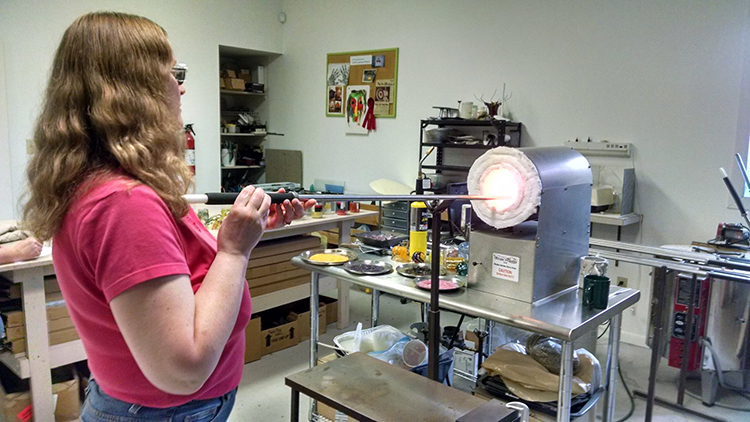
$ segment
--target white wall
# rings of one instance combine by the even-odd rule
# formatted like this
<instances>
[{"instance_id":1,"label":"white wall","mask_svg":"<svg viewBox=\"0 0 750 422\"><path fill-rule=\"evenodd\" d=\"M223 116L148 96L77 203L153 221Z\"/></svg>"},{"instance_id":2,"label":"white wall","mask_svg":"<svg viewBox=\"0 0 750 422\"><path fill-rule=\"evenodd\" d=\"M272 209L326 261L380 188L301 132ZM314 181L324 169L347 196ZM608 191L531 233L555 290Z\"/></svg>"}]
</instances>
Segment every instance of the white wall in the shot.
<instances>
[{"instance_id":1,"label":"white wall","mask_svg":"<svg viewBox=\"0 0 750 422\"><path fill-rule=\"evenodd\" d=\"M13 201L0 201L0 218L11 218L23 188L27 158L25 140L31 137L54 52L65 29L77 17L88 12L103 10L121 11L146 16L165 28L173 45L176 59L187 64L189 69L186 85L187 93L182 100L183 117L186 123L194 123L197 134L196 152L197 192L214 191L220 188L218 62L218 44L275 52L281 52L281 25L276 18L281 8L281 0L224 0L218 1L142 0L24 1L0 0L0 40L5 45L4 60L7 83L9 149L11 181L5 168L0 169L0 198L10 198L3 189L13 184ZM4 148L2 132L7 130L0 124L0 167L4 167L8 155Z\"/></svg>"},{"instance_id":2,"label":"white wall","mask_svg":"<svg viewBox=\"0 0 750 422\"><path fill-rule=\"evenodd\" d=\"M514 95L508 104L513 116L524 123L526 146L556 146L576 137L631 142L635 145L638 211L645 215L641 228L625 228L622 240L654 245L711 239L718 221L739 220L735 212L727 209L727 195L718 173L719 166L731 167L738 126L743 44L748 18L748 1L542 1L394 1L366 2L284 0L283 6L288 18L283 30L283 54L274 71L285 103L272 104L271 115L283 116L274 129L287 133L284 139L271 141L275 147L303 150L305 184L316 178L346 179L349 190L366 192L370 181L384 176L411 185L417 172L419 119L434 115L432 105L455 105L458 99L475 101L472 94L490 94L505 82ZM377 120L378 131L367 137L345 136L343 119L324 116L324 72L327 53L399 47L398 118ZM626 312L623 338L642 343L647 319L648 271L622 265L612 271L629 277L629 286L643 289L643 297L635 312ZM595 235L612 239L615 231L595 226Z\"/></svg>"},{"instance_id":3,"label":"white wall","mask_svg":"<svg viewBox=\"0 0 750 422\"><path fill-rule=\"evenodd\" d=\"M0 220L7 220L13 218L12 205L11 173L10 164L10 146L8 136L7 105L6 99L5 66L3 58L3 47L0 41L0 199Z\"/></svg>"}]
</instances>

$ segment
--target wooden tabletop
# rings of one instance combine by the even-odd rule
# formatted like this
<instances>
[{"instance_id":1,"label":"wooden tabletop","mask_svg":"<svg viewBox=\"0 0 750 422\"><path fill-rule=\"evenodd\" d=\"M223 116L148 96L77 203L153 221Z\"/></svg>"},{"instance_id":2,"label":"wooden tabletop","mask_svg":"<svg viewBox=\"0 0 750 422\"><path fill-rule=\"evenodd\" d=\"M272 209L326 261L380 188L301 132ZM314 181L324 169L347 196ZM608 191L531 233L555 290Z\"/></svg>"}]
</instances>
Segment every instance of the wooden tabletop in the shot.
<instances>
[{"instance_id":1,"label":"wooden tabletop","mask_svg":"<svg viewBox=\"0 0 750 422\"><path fill-rule=\"evenodd\" d=\"M345 413L362 422L371 421L439 421L454 422L460 417L485 403L484 400L384 362L361 353L356 353L284 378L286 385L335 409Z\"/></svg>"}]
</instances>

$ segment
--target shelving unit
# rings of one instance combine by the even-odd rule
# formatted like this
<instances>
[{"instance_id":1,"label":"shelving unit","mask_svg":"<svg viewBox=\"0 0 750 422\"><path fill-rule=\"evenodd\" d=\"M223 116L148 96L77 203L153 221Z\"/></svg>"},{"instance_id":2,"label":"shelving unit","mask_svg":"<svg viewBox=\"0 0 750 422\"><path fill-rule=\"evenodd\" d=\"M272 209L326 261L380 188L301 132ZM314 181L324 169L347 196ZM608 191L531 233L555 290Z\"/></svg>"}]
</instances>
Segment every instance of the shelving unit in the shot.
<instances>
[{"instance_id":1,"label":"shelving unit","mask_svg":"<svg viewBox=\"0 0 750 422\"><path fill-rule=\"evenodd\" d=\"M281 55L271 52L219 45L219 59L220 71L224 69L232 69L238 73L242 69L247 69L251 71L254 83L264 83L264 92L251 92L223 89L219 88L220 106L220 118L228 123L234 123L240 114L249 114L256 121L268 127L270 119L267 101L270 76L269 71L269 65ZM249 184L265 183L265 176L264 143L269 133L220 133L222 148L230 146L235 153L239 152L234 166L221 166L221 182L223 190L232 191ZM263 79L259 81L258 70L259 66L263 68ZM254 161L239 161L243 157L252 157ZM244 165L251 162L254 165Z\"/></svg>"},{"instance_id":2,"label":"shelving unit","mask_svg":"<svg viewBox=\"0 0 750 422\"><path fill-rule=\"evenodd\" d=\"M49 348L49 364L50 368L56 368L73 363L85 360L87 360L81 339L74 341L51 346ZM0 354L0 361L17 376L22 379L26 379L30 377L30 367L28 357L24 354L15 355L8 351L5 351Z\"/></svg>"},{"instance_id":3,"label":"shelving unit","mask_svg":"<svg viewBox=\"0 0 750 422\"><path fill-rule=\"evenodd\" d=\"M420 164L419 169L420 173L424 170L434 170L437 175L445 172L468 173L471 165L449 164L445 162L445 149L453 150L486 151L499 146L521 146L522 126L520 122L488 120L444 119L431 118L420 121L420 136L419 155L420 161L425 153L425 148L436 148L435 164ZM425 134L427 128L432 126L438 128L462 127L471 131L494 132L496 137L494 142L487 144L483 142L468 145L459 143L427 141ZM445 193L445 187L421 190L439 193ZM505 142L505 135L510 135L510 141ZM477 157L472 156L470 162Z\"/></svg>"}]
</instances>

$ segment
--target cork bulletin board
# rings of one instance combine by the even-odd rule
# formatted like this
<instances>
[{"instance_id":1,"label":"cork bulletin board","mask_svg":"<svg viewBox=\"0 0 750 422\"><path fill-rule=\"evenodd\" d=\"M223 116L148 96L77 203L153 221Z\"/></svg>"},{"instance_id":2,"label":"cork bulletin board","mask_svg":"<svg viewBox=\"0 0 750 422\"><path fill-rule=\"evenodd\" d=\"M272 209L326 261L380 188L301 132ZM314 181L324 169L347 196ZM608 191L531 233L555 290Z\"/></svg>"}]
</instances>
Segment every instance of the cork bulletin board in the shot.
<instances>
[{"instance_id":1,"label":"cork bulletin board","mask_svg":"<svg viewBox=\"0 0 750 422\"><path fill-rule=\"evenodd\" d=\"M327 54L326 71L326 117L344 117L346 112L347 87L368 87L369 96L375 100L374 115L378 118L395 118L397 102L398 48L374 50L351 52L333 53Z\"/></svg>"}]
</instances>

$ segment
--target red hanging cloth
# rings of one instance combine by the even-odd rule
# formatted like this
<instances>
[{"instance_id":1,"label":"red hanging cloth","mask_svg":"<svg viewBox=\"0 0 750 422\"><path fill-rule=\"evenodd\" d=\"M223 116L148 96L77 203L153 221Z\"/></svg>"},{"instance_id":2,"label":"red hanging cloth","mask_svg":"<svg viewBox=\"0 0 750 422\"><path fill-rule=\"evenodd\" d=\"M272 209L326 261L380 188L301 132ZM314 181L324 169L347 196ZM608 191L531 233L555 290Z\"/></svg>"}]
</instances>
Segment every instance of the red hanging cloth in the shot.
<instances>
[{"instance_id":1,"label":"red hanging cloth","mask_svg":"<svg viewBox=\"0 0 750 422\"><path fill-rule=\"evenodd\" d=\"M368 107L363 123L363 128L369 131L375 131L376 127L374 112L374 98L369 98L367 103Z\"/></svg>"}]
</instances>

